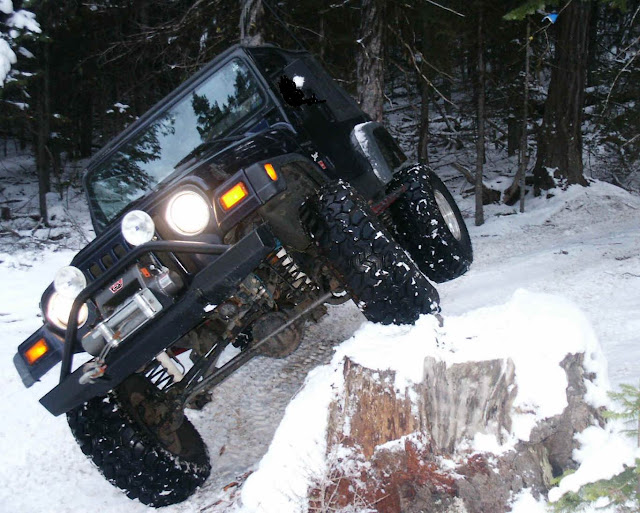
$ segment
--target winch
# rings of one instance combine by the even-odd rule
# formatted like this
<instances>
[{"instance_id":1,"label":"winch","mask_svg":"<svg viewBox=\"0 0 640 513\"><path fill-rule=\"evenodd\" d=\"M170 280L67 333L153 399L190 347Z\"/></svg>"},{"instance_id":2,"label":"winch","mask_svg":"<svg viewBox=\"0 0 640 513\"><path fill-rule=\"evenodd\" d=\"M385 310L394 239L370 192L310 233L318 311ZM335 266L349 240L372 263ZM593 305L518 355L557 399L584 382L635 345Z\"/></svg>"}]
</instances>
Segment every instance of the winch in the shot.
<instances>
[{"instance_id":1,"label":"winch","mask_svg":"<svg viewBox=\"0 0 640 513\"><path fill-rule=\"evenodd\" d=\"M101 355L107 346L111 349L116 347L124 340L140 328L159 313L163 308L163 304L159 298L163 296L172 296L180 290L184 284L181 278L178 274L167 269L162 269L133 266L120 278L96 297L96 302L102 314L109 316L82 339L82 346L90 354L97 356Z\"/></svg>"}]
</instances>

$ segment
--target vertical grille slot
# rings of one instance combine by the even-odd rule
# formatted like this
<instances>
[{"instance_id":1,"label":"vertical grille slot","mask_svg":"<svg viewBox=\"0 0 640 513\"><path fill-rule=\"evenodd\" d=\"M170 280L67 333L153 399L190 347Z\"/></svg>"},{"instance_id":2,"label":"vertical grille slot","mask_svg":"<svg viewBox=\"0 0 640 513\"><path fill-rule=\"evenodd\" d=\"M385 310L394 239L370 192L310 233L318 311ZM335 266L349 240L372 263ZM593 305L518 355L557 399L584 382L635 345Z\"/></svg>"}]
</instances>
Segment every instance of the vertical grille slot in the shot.
<instances>
[{"instance_id":1,"label":"vertical grille slot","mask_svg":"<svg viewBox=\"0 0 640 513\"><path fill-rule=\"evenodd\" d=\"M117 260L119 260L125 256L127 252L127 250L123 245L119 244L118 244L113 247L113 252L115 255Z\"/></svg>"},{"instance_id":2,"label":"vertical grille slot","mask_svg":"<svg viewBox=\"0 0 640 513\"><path fill-rule=\"evenodd\" d=\"M108 253L102 257L101 261L105 269L108 269L113 266L114 262L112 255Z\"/></svg>"},{"instance_id":3,"label":"vertical grille slot","mask_svg":"<svg viewBox=\"0 0 640 513\"><path fill-rule=\"evenodd\" d=\"M102 275L110 268L126 255L128 251L128 246L122 243L117 243L109 249L101 256L92 262L87 263L86 274L92 279L96 279Z\"/></svg>"},{"instance_id":4,"label":"vertical grille slot","mask_svg":"<svg viewBox=\"0 0 640 513\"><path fill-rule=\"evenodd\" d=\"M88 271L91 277L91 278L95 279L102 275L104 271L103 270L98 264L94 263L89 267Z\"/></svg>"}]
</instances>

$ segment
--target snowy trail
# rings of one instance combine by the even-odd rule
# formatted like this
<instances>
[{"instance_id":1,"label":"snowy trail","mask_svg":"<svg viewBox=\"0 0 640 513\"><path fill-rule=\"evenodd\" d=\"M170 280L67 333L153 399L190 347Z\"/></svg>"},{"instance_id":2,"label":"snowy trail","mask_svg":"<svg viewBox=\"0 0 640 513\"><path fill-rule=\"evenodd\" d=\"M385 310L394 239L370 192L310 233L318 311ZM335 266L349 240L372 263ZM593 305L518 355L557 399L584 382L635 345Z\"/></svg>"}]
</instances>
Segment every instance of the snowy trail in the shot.
<instances>
[{"instance_id":1,"label":"snowy trail","mask_svg":"<svg viewBox=\"0 0 640 513\"><path fill-rule=\"evenodd\" d=\"M485 306L504 303L519 288L565 296L579 305L589 318L602 345L609 364L609 377L614 386L624 383L635 383L640 375L640 359L631 357L640 353L640 219L639 198L620 193L612 186L599 184L597 193L590 191L594 198L593 213L578 218L566 213L575 212L574 204L583 205L580 191L572 190L566 194L566 205L559 211L548 208L525 216L539 224L526 224L519 229L504 218L481 227L471 229L474 245L475 259L472 270L463 278L438 286L446 314L457 315Z\"/></svg>"},{"instance_id":2,"label":"snowy trail","mask_svg":"<svg viewBox=\"0 0 640 513\"><path fill-rule=\"evenodd\" d=\"M567 296L586 313L604 349L609 365L609 374L613 383L636 383L640 374L640 199L614 187L599 183L586 190L573 188L549 201L538 199L530 201L526 215L507 215L514 211L505 206L488 207L486 224L481 228L470 227L476 259L469 273L460 279L438 286L445 318L504 303L518 288ZM24 252L14 255L0 254L0 276L7 292L0 296L0 324L4 334L0 352L0 381L8 399L0 404L0 452L4 459L0 469L2 510L24 513L88 511L105 513L150 511L144 506L130 500L106 482L79 450L69 432L64 417L52 418L37 401L56 381L56 370L31 389L24 389L11 363L16 346L41 323L38 317L38 297L61 265L69 263L71 251L48 252L42 256ZM333 347L351 336L365 320L352 303L330 309L330 314L315 326L310 326L299 350L286 360L254 359L214 391L214 400L200 412L188 412L210 449L214 471L204 487L185 503L164 509L167 513L213 511L212 507L223 495L220 489L246 471L254 469L267 450L288 403L301 387L309 370L332 359ZM471 198L461 202L462 208L470 208Z\"/></svg>"},{"instance_id":3,"label":"snowy trail","mask_svg":"<svg viewBox=\"0 0 640 513\"><path fill-rule=\"evenodd\" d=\"M209 448L214 469L205 489L218 490L252 467L266 451L288 404L300 389L310 369L328 363L333 355L333 347L351 336L365 319L353 303L342 307L334 307L331 315L326 317L317 325L309 327L299 349L290 357L283 359L256 358L214 390L213 399L201 412L190 412L189 416L202 435Z\"/></svg>"}]
</instances>

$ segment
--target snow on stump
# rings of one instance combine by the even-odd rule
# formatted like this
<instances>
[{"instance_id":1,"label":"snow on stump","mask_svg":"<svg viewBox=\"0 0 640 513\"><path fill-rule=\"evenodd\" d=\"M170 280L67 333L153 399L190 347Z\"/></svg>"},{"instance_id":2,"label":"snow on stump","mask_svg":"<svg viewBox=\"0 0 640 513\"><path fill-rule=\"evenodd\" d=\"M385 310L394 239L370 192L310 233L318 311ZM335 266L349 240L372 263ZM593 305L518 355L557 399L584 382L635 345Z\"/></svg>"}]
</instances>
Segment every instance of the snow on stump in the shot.
<instances>
[{"instance_id":1,"label":"snow on stump","mask_svg":"<svg viewBox=\"0 0 640 513\"><path fill-rule=\"evenodd\" d=\"M570 455L576 446L574 435L600 420L597 410L585 403L583 354L569 354L561 363L569 384L567 388L568 405L561 414L543 420L534 427L529 441L519 441L507 450L512 426L512 410L517 391L514 362L510 359L467 362L450 365L433 357L425 357L423 381L399 393L395 386L395 372L368 369L346 358L344 365L344 395L332 405L328 429L330 472L324 486L313 491L311 507L331 498L334 507L345 508L351 505L384 513L439 512L498 513L511 511L510 498L526 487L537 495L546 493L551 486L551 479L576 466ZM477 450L487 443L495 445L493 453Z\"/></svg>"},{"instance_id":2,"label":"snow on stump","mask_svg":"<svg viewBox=\"0 0 640 513\"><path fill-rule=\"evenodd\" d=\"M458 317L445 317L442 327L434 316L421 316L414 326L383 326L365 322L355 335L337 347L331 364L313 369L301 390L290 403L268 451L242 489L243 511L269 513L324 511L398 513L438 512L445 513L528 513L545 510L541 504L558 497L589 479L608 477L623 470L623 464L633 463L633 449L625 450L608 423L603 429L600 408L608 404L606 362L589 321L573 303L560 297L520 290L505 304L475 310ZM554 488L551 480L576 467L577 471Z\"/></svg>"}]
</instances>

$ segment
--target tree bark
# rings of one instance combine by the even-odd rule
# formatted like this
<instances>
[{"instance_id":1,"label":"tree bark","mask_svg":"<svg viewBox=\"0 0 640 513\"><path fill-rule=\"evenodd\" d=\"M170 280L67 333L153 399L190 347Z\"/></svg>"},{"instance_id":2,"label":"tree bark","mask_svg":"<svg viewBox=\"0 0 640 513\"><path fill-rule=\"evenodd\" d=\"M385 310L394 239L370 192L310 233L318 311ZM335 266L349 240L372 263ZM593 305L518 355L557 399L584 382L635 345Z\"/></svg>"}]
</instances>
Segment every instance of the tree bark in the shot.
<instances>
[{"instance_id":1,"label":"tree bark","mask_svg":"<svg viewBox=\"0 0 640 513\"><path fill-rule=\"evenodd\" d=\"M91 93L85 90L81 94L80 102L82 109L79 116L80 136L79 146L80 150L80 157L85 158L90 157L92 153L93 133L93 99Z\"/></svg>"},{"instance_id":2,"label":"tree bark","mask_svg":"<svg viewBox=\"0 0 640 513\"><path fill-rule=\"evenodd\" d=\"M520 126L517 118L512 116L507 119L508 132L507 133L507 153L509 157L516 155L517 150L518 152L521 137L520 130Z\"/></svg>"},{"instance_id":3,"label":"tree bark","mask_svg":"<svg viewBox=\"0 0 640 513\"><path fill-rule=\"evenodd\" d=\"M42 43L42 61L43 67L41 76L38 82L37 98L36 141L36 166L38 178L38 190L40 217L45 226L48 226L48 212L46 200L46 195L50 190L50 164L47 152L47 144L49 143L50 129L50 90L49 75L50 71L49 60L49 54L50 50L48 42Z\"/></svg>"},{"instance_id":4,"label":"tree bark","mask_svg":"<svg viewBox=\"0 0 640 513\"><path fill-rule=\"evenodd\" d=\"M427 83L421 80L420 85L421 100L420 115L419 136L418 147L418 159L420 163L427 165L429 164L428 144L430 135L429 132L429 87Z\"/></svg>"},{"instance_id":5,"label":"tree bark","mask_svg":"<svg viewBox=\"0 0 640 513\"><path fill-rule=\"evenodd\" d=\"M362 0L361 9L361 20L356 59L357 69L357 85L358 101L363 111L376 121L381 122L383 118L384 72L383 48L384 28L384 16L385 0Z\"/></svg>"},{"instance_id":6,"label":"tree bark","mask_svg":"<svg viewBox=\"0 0 640 513\"><path fill-rule=\"evenodd\" d=\"M323 511L352 507L386 513L404 513L433 512L504 513L511 510L511 498L524 488L542 496L548 492L553 477L577 466L572 454L578 445L575 434L602 421L600 413L586 402L587 380L593 379L584 368L584 353L568 354L560 364L568 378L566 390L559 389L557 393L566 393L567 406L562 413L537 422L527 441L520 441L502 455L468 450L478 434L492 437L501 445L512 436L517 370L510 358L450 364L432 357L425 358L423 382L398 390L395 371L367 369L348 359L344 363L344 392L335 400L330 409L327 435L329 463L324 487L311 491L311 510L321 503L326 506ZM455 467L441 465L444 459Z\"/></svg>"},{"instance_id":7,"label":"tree bark","mask_svg":"<svg viewBox=\"0 0 640 513\"><path fill-rule=\"evenodd\" d=\"M527 18L525 58L524 95L522 125L520 131L519 152L519 167L512 183L507 189L504 194L504 203L511 205L515 204L516 199L519 195L520 203L520 212L524 213L525 176L529 161L528 142L528 113L529 91L530 69L530 20Z\"/></svg>"},{"instance_id":8,"label":"tree bark","mask_svg":"<svg viewBox=\"0 0 640 513\"><path fill-rule=\"evenodd\" d=\"M252 46L259 45L264 43L264 28L263 24L264 12L264 8L262 4L262 0L242 0L242 8L239 26L240 30L240 44Z\"/></svg>"},{"instance_id":9,"label":"tree bark","mask_svg":"<svg viewBox=\"0 0 640 513\"><path fill-rule=\"evenodd\" d=\"M556 63L552 70L543 120L538 140L537 159L534 171L536 189L548 189L555 186L554 178L564 179L569 184L588 185L583 175L582 148L582 125L587 63L589 52L589 31L591 14L593 6L592 1L573 0L560 15L557 22Z\"/></svg>"},{"instance_id":10,"label":"tree bark","mask_svg":"<svg viewBox=\"0 0 640 513\"><path fill-rule=\"evenodd\" d=\"M430 94L429 85L425 79L427 72L427 67L425 61L429 49L428 36L428 15L426 10L422 8L421 19L421 36L422 40L420 49L422 57L418 79L419 88L421 97L419 129L418 154L418 162L428 165L429 161L428 148L429 136L429 114Z\"/></svg>"},{"instance_id":11,"label":"tree bark","mask_svg":"<svg viewBox=\"0 0 640 513\"><path fill-rule=\"evenodd\" d=\"M475 210L475 223L477 227L484 223L483 202L483 168L485 157L485 70L484 56L483 21L482 3L479 7L477 34L477 70L478 76L477 99L477 135L476 146L477 152L476 163L475 186L476 209Z\"/></svg>"}]
</instances>

